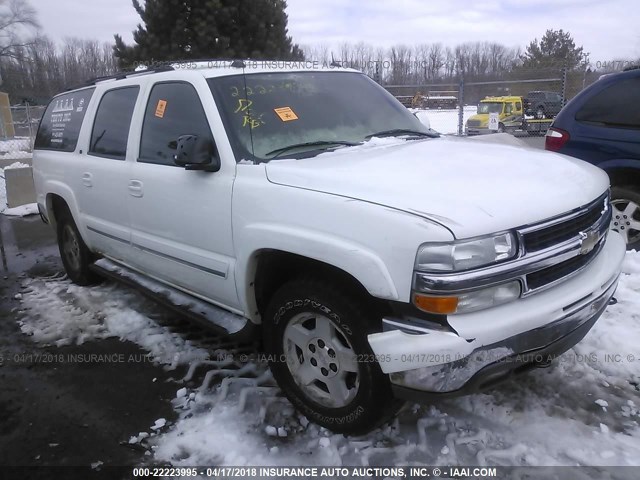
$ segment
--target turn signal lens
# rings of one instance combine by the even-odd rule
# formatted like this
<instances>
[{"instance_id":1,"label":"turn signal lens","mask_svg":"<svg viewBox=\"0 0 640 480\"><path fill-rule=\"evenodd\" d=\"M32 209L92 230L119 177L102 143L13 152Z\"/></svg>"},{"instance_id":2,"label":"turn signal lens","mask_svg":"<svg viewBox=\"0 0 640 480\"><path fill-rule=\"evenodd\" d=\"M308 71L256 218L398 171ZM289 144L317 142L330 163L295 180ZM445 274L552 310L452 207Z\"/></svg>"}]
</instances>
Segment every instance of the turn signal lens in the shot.
<instances>
[{"instance_id":1,"label":"turn signal lens","mask_svg":"<svg viewBox=\"0 0 640 480\"><path fill-rule=\"evenodd\" d=\"M425 312L443 314L451 314L456 312L458 304L458 297L429 296L418 294L414 294L414 305Z\"/></svg>"}]
</instances>

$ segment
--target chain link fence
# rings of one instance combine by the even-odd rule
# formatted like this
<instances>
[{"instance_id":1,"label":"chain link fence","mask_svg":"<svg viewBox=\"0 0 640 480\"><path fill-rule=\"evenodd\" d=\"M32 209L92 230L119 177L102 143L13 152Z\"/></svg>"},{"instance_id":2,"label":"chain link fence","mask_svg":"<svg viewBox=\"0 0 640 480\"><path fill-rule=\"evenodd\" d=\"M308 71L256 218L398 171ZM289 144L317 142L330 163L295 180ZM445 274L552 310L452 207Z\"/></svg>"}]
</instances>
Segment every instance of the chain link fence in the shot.
<instances>
[{"instance_id":1,"label":"chain link fence","mask_svg":"<svg viewBox=\"0 0 640 480\"><path fill-rule=\"evenodd\" d=\"M599 74L595 74L589 71L569 71L562 65L552 65L546 68L522 69L513 72L501 79L480 80L462 75L457 83L442 83L403 85L383 85L386 89L408 108L414 112L421 110L427 111L431 127L442 134L461 135L476 135L503 132L522 137L531 136L543 136L551 125L553 120L568 100L599 78Z\"/></svg>"},{"instance_id":2,"label":"chain link fence","mask_svg":"<svg viewBox=\"0 0 640 480\"><path fill-rule=\"evenodd\" d=\"M33 146L39 123L45 111L46 106L34 106L26 104L7 107L0 107L0 169L18 161L29 163L32 153Z\"/></svg>"}]
</instances>

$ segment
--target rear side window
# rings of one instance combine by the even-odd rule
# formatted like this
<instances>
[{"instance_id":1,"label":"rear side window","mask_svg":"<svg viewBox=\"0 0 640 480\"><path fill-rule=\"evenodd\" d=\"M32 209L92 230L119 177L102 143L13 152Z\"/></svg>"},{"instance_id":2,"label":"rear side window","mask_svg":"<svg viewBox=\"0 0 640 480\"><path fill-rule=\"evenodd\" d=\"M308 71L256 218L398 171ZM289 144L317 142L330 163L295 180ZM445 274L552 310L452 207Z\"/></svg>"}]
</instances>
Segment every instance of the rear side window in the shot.
<instances>
[{"instance_id":1,"label":"rear side window","mask_svg":"<svg viewBox=\"0 0 640 480\"><path fill-rule=\"evenodd\" d=\"M108 91L102 97L95 117L88 154L109 158L124 160L126 156L126 150L130 126L133 113L139 90L138 86L115 89Z\"/></svg>"},{"instance_id":2,"label":"rear side window","mask_svg":"<svg viewBox=\"0 0 640 480\"><path fill-rule=\"evenodd\" d=\"M610 127L631 128L637 129L640 128L640 110L637 105L640 105L640 78L631 78L616 83L601 91L585 102L581 109L576 114L576 120L578 121Z\"/></svg>"},{"instance_id":3,"label":"rear side window","mask_svg":"<svg viewBox=\"0 0 640 480\"><path fill-rule=\"evenodd\" d=\"M71 152L75 150L87 106L96 88L91 88L56 96L49 104L41 120L34 145L35 149L64 151Z\"/></svg>"},{"instance_id":4,"label":"rear side window","mask_svg":"<svg viewBox=\"0 0 640 480\"><path fill-rule=\"evenodd\" d=\"M211 133L202 104L196 91L192 85L182 82L157 83L152 89L146 109L141 139L139 162L174 166L174 156L176 152L178 138L183 135L195 135L212 138Z\"/></svg>"}]
</instances>

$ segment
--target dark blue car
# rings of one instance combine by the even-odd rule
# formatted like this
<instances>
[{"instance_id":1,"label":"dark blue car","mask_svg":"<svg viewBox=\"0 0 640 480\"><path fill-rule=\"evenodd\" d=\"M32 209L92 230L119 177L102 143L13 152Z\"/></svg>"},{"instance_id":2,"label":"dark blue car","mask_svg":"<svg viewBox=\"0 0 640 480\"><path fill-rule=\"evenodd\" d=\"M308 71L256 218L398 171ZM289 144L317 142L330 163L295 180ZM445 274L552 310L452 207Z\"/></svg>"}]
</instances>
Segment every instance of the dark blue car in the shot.
<instances>
[{"instance_id":1,"label":"dark blue car","mask_svg":"<svg viewBox=\"0 0 640 480\"><path fill-rule=\"evenodd\" d=\"M546 149L579 158L605 170L611 178L613 215L611 228L621 233L627 241L628 248L640 250L640 67L635 67L620 73L606 75L584 90L569 102L557 116L547 134L545 144Z\"/></svg>"}]
</instances>

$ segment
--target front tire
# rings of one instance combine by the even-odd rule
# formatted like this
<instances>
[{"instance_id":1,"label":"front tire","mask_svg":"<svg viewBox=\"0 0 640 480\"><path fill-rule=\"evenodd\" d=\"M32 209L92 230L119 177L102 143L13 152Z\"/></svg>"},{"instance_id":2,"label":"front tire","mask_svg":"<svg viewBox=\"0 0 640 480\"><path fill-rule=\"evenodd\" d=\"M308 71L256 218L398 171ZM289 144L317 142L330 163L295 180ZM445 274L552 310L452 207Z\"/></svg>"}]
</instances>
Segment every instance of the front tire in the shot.
<instances>
[{"instance_id":1,"label":"front tire","mask_svg":"<svg viewBox=\"0 0 640 480\"><path fill-rule=\"evenodd\" d=\"M626 241L628 250L636 250L640 251L640 194L635 188L627 186L614 186L611 190L612 215L611 228L621 234Z\"/></svg>"},{"instance_id":2,"label":"front tire","mask_svg":"<svg viewBox=\"0 0 640 480\"><path fill-rule=\"evenodd\" d=\"M381 370L368 343L367 334L377 331L374 320L354 297L332 283L308 277L286 283L276 292L267 309L263 329L264 343L273 375L287 397L297 409L312 421L337 433L359 434L367 432L381 424L396 412L401 403L393 398L388 378Z\"/></svg>"},{"instance_id":3,"label":"front tire","mask_svg":"<svg viewBox=\"0 0 640 480\"><path fill-rule=\"evenodd\" d=\"M66 209L62 211L57 220L57 238L61 259L67 274L72 281L77 284L83 286L91 285L100 282L100 277L89 269L95 258L84 242L80 234L69 210Z\"/></svg>"}]
</instances>

